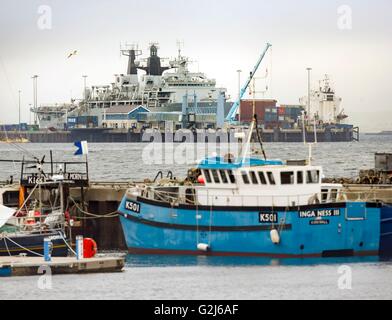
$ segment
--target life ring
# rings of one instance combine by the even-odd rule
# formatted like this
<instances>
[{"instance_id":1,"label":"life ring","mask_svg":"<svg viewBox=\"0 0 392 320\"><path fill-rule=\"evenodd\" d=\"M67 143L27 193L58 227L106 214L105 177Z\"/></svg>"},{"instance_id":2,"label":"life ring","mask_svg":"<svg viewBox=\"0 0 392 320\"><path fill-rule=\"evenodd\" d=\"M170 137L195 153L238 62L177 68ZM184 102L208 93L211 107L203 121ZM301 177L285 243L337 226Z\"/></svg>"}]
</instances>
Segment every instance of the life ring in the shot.
<instances>
[{"instance_id":1,"label":"life ring","mask_svg":"<svg viewBox=\"0 0 392 320\"><path fill-rule=\"evenodd\" d=\"M83 241L83 257L86 258L93 258L97 253L97 246L96 241L91 238L84 238Z\"/></svg>"}]
</instances>

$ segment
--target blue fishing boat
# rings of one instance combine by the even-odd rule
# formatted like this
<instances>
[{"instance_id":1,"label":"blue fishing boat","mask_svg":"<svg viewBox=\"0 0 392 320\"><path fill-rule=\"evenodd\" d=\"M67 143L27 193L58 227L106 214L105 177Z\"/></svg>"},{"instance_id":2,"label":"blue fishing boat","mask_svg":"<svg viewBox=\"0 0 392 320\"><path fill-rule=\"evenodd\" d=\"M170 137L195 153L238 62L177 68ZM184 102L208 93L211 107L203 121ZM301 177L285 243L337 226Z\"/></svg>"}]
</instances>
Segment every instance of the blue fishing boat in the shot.
<instances>
[{"instance_id":1,"label":"blue fishing boat","mask_svg":"<svg viewBox=\"0 0 392 320\"><path fill-rule=\"evenodd\" d=\"M136 253L242 255L286 257L317 257L367 255L378 255L381 247L385 247L381 240L381 204L376 201L347 201L341 185L321 183L322 167L309 165L292 165L278 161L267 161L253 158L242 161L230 161L217 157L203 160L196 170L199 175L198 183L185 183L185 185L137 185L126 192L119 208L120 218L129 252Z\"/></svg>"},{"instance_id":2,"label":"blue fishing boat","mask_svg":"<svg viewBox=\"0 0 392 320\"><path fill-rule=\"evenodd\" d=\"M208 157L199 162L196 168L189 171L186 180L161 180L154 183L138 184L126 191L118 210L129 253L150 254L189 254L285 257L317 257L378 255L382 249L387 249L391 245L386 240L390 239L386 225L392 214L384 210L382 215L382 204L375 199L369 199L362 195L350 195L344 192L342 184L322 184L323 167L312 165L310 153L308 161L294 161L268 160L262 147L264 159L248 157L253 130L256 129L258 140L263 147L256 116L246 138L246 144L239 156L230 155ZM241 99L270 45L268 44L241 91L240 97L234 104L228 115L228 123L234 119Z\"/></svg>"}]
</instances>

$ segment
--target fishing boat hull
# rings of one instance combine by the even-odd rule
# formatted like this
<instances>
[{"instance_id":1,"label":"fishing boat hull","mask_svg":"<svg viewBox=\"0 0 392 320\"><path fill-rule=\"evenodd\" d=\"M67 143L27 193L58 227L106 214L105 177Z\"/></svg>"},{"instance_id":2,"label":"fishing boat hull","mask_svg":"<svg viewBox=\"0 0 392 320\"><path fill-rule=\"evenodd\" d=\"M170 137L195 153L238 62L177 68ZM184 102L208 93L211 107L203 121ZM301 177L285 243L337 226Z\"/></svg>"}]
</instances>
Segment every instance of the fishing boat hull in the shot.
<instances>
[{"instance_id":1,"label":"fishing boat hull","mask_svg":"<svg viewBox=\"0 0 392 320\"><path fill-rule=\"evenodd\" d=\"M143 254L176 254L221 255L284 257L325 257L363 255L361 256L378 255L382 246L380 234L381 222L381 205L375 203L355 202L318 204L313 205L289 207L244 207L173 205L139 197L131 198L125 196L119 207L120 218L129 252Z\"/></svg>"},{"instance_id":2,"label":"fishing boat hull","mask_svg":"<svg viewBox=\"0 0 392 320\"><path fill-rule=\"evenodd\" d=\"M380 235L381 239L380 246L380 253L385 256L392 256L392 204L386 204L382 206L381 213L381 226Z\"/></svg>"},{"instance_id":3,"label":"fishing boat hull","mask_svg":"<svg viewBox=\"0 0 392 320\"><path fill-rule=\"evenodd\" d=\"M0 236L0 256L7 256L11 255L14 256L22 254L26 254L28 256L32 256L43 255L44 251L44 238L50 238L52 242L53 246L52 256L62 257L68 255L68 248L62 237L57 233L50 233L48 234L40 234L18 235L3 237Z\"/></svg>"}]
</instances>

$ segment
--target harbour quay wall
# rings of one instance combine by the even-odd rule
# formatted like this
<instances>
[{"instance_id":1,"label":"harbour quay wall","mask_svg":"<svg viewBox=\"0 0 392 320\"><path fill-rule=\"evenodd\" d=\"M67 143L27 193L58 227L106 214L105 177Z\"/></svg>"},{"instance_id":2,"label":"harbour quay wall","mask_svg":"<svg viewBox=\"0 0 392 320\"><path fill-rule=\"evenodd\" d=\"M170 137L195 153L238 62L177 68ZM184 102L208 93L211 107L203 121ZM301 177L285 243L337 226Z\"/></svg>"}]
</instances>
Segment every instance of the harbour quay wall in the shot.
<instances>
[{"instance_id":1,"label":"harbour quay wall","mask_svg":"<svg viewBox=\"0 0 392 320\"><path fill-rule=\"evenodd\" d=\"M200 136L205 136L205 142L221 142L219 141L232 142L237 140L234 137L234 130L226 132L209 130L202 133L188 130L173 132L154 131L136 132L124 129L90 128L80 128L67 131L52 131L4 132L0 132L0 140L4 141L8 139L12 141L17 141L24 138L32 143L70 143L84 140L93 143L120 143L157 142L168 142L200 141ZM339 128L339 129L327 127L323 129L317 129L317 142L347 142L359 140L359 132L357 128ZM261 130L263 142L303 142L303 131L300 129L282 129L278 128ZM306 141L313 142L316 138L313 130L306 130ZM257 140L256 133L254 135L255 142Z\"/></svg>"},{"instance_id":2,"label":"harbour quay wall","mask_svg":"<svg viewBox=\"0 0 392 320\"><path fill-rule=\"evenodd\" d=\"M72 141L81 140L85 140L89 142L103 143L120 142L124 143L127 142L179 142L200 141L200 137L204 137L205 142L236 142L234 135L235 130L231 130L226 132L218 130L219 131L209 130L201 133L195 130L180 130L174 133L170 132L155 131L135 132L128 130L115 130L87 128L88 129L75 129L71 131ZM347 142L359 140L359 133L358 128L354 128L350 127L337 129L332 127L316 130L317 142ZM263 141L268 142L303 142L303 131L300 129L282 129L278 127L273 129L266 129L261 131ZM306 130L306 141L313 142L315 135L313 130ZM257 141L257 137L254 132L254 140Z\"/></svg>"},{"instance_id":3,"label":"harbour quay wall","mask_svg":"<svg viewBox=\"0 0 392 320\"><path fill-rule=\"evenodd\" d=\"M0 131L0 140L5 141L9 140L18 142L23 139L32 143L67 143L72 142L70 132L64 131L58 131L54 132L46 131L37 131L15 132L17 131L8 132Z\"/></svg>"},{"instance_id":4,"label":"harbour quay wall","mask_svg":"<svg viewBox=\"0 0 392 320\"><path fill-rule=\"evenodd\" d=\"M119 218L116 213L123 196L128 188L135 184L120 182L94 182L88 187L83 189L79 188L69 188L69 196L72 200L70 202L70 207L72 207L72 203L76 202L81 210L78 209L77 215L81 224L73 228L73 237L79 234L85 237L93 238L97 243L99 250L126 250L127 248Z\"/></svg>"}]
</instances>

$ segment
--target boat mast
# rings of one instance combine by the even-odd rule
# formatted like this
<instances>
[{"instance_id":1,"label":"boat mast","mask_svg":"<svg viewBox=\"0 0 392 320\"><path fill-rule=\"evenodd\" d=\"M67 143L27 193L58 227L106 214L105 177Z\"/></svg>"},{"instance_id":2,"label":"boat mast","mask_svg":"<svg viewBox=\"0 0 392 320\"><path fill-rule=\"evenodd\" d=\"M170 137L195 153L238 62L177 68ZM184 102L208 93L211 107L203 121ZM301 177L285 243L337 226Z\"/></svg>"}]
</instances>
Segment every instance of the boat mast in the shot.
<instances>
[{"instance_id":1,"label":"boat mast","mask_svg":"<svg viewBox=\"0 0 392 320\"><path fill-rule=\"evenodd\" d=\"M238 110L239 109L241 100L246 91L256 72L258 68L265 56L268 50L272 45L268 42L265 49L258 60L255 66L254 67L253 71L251 71L248 78L246 82L241 90L238 98L231 108L226 118L226 122L231 123L235 122L235 118Z\"/></svg>"},{"instance_id":2,"label":"boat mast","mask_svg":"<svg viewBox=\"0 0 392 320\"><path fill-rule=\"evenodd\" d=\"M256 128L256 132L258 140L259 141L264 160L267 160L266 154L264 149L261 135L259 131L257 118L256 109L256 80L257 79L253 78L252 85L252 92L251 92L253 99L253 117L247 139L247 141L245 146L246 147L242 149L242 162L244 162L246 158L247 151L249 150L252 136L254 128L255 130Z\"/></svg>"}]
</instances>

